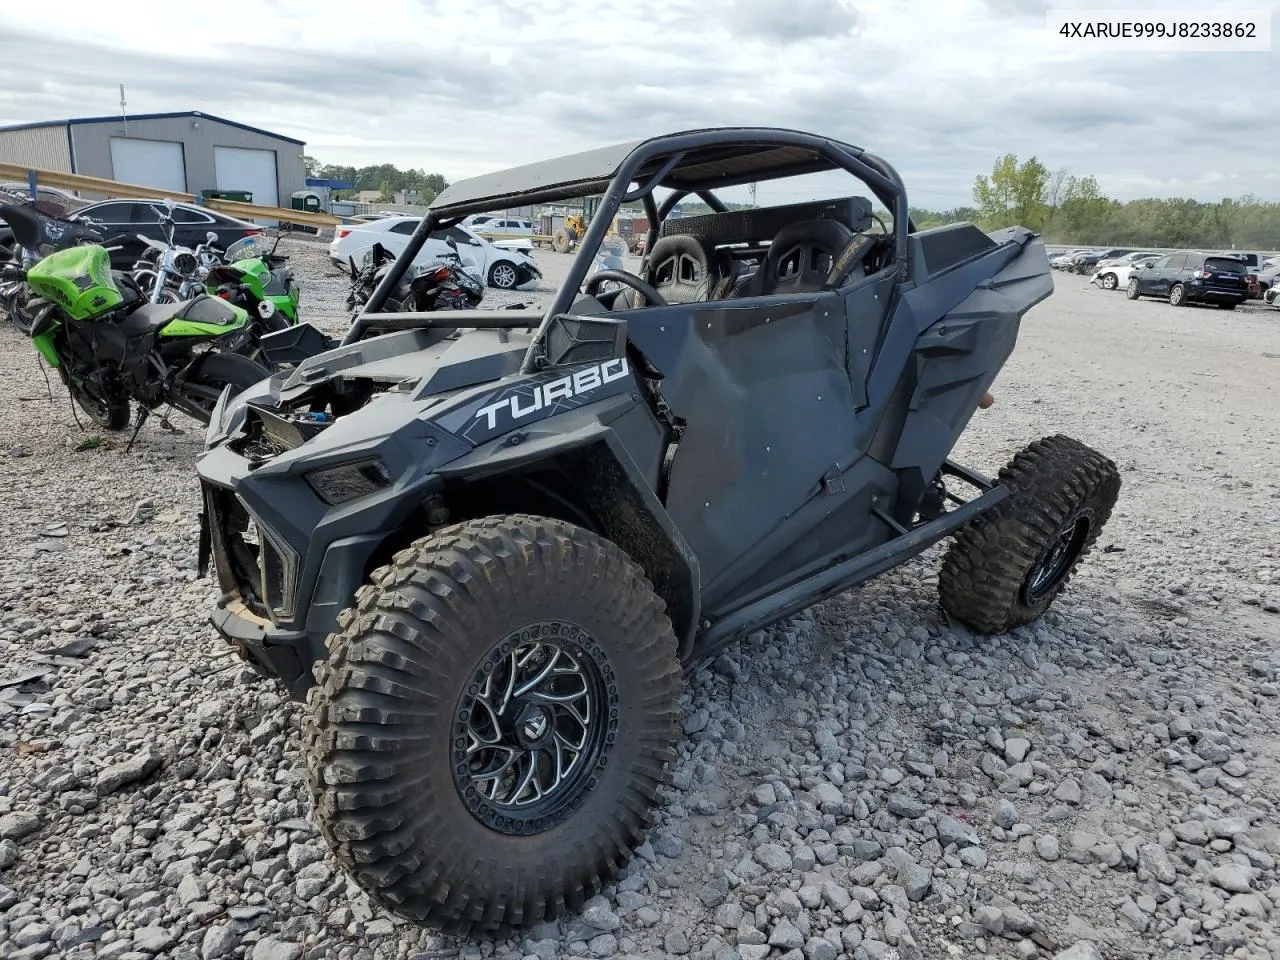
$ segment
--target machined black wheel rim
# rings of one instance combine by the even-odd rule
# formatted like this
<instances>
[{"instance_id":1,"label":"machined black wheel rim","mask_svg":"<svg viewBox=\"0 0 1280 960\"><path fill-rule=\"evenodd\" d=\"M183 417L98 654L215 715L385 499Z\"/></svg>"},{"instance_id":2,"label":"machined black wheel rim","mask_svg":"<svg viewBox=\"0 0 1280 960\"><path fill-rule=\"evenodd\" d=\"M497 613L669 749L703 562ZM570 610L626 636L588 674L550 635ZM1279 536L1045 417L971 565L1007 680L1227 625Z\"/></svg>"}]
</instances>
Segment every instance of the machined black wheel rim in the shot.
<instances>
[{"instance_id":1,"label":"machined black wheel rim","mask_svg":"<svg viewBox=\"0 0 1280 960\"><path fill-rule=\"evenodd\" d=\"M617 687L607 660L593 637L574 625L545 621L522 629L497 644L477 669L460 697L455 717L451 762L456 786L468 810L485 825L507 834L529 834L548 829L567 818L583 801L594 785L616 736L618 722Z\"/></svg>"},{"instance_id":2,"label":"machined black wheel rim","mask_svg":"<svg viewBox=\"0 0 1280 960\"><path fill-rule=\"evenodd\" d=\"M1024 588L1026 602L1033 604L1049 593L1064 580L1081 554L1087 541L1092 523L1091 515L1081 512L1062 526L1050 546L1044 551L1028 576Z\"/></svg>"}]
</instances>

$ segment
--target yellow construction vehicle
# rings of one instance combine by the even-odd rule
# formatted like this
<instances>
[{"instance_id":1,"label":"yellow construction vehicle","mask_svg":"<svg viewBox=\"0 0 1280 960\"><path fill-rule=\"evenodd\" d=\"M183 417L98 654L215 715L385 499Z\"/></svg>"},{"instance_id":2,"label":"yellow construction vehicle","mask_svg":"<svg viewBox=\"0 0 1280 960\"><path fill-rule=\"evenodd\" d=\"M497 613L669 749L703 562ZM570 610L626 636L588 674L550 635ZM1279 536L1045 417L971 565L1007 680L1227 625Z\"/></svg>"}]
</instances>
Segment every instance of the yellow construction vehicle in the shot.
<instances>
[{"instance_id":1,"label":"yellow construction vehicle","mask_svg":"<svg viewBox=\"0 0 1280 960\"><path fill-rule=\"evenodd\" d=\"M571 252L582 239L591 220L597 211L601 201L601 197L588 197L583 200L582 212L566 215L563 224L552 232L552 246L555 251L561 253Z\"/></svg>"}]
</instances>

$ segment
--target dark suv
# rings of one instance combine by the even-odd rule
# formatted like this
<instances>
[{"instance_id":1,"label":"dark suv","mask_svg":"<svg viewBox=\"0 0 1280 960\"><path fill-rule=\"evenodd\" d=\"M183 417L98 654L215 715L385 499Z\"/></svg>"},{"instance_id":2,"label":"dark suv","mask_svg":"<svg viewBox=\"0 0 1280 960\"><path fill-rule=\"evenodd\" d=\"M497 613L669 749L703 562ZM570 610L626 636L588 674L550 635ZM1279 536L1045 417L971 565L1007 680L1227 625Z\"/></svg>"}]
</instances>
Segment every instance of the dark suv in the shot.
<instances>
[{"instance_id":1,"label":"dark suv","mask_svg":"<svg viewBox=\"0 0 1280 960\"><path fill-rule=\"evenodd\" d=\"M1135 248L1111 248L1106 250L1096 250L1078 254L1072 261L1072 269L1076 272L1082 274L1089 274L1100 261L1122 257L1130 253L1135 252Z\"/></svg>"},{"instance_id":2,"label":"dark suv","mask_svg":"<svg viewBox=\"0 0 1280 960\"><path fill-rule=\"evenodd\" d=\"M1224 309L1233 309L1248 298L1247 267L1241 260L1204 253L1180 252L1163 257L1150 263L1134 267L1126 292L1128 299L1135 300L1142 296L1167 297L1170 304L1176 306L1192 303L1215 304Z\"/></svg>"}]
</instances>

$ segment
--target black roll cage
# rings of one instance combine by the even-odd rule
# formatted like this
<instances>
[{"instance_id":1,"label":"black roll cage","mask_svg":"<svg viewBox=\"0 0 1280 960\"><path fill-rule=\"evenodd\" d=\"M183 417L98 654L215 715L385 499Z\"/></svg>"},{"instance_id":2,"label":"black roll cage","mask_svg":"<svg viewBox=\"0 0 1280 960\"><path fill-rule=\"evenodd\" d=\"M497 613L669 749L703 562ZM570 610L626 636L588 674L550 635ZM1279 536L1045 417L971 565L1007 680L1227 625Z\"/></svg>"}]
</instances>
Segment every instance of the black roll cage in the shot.
<instances>
[{"instance_id":1,"label":"black roll cage","mask_svg":"<svg viewBox=\"0 0 1280 960\"><path fill-rule=\"evenodd\" d=\"M538 329L520 370L526 374L537 370L538 348L550 319L568 311L590 268L591 260L623 203L642 201L649 223L647 250L652 248L662 224L678 202L693 193L716 213L728 210L713 190L809 173L843 170L863 182L892 214L893 262L904 269L908 259L908 235L913 231L905 185L890 163L858 147L799 131L767 128L717 128L669 135L644 141L631 150L613 172L601 201L579 245L579 253L546 312L525 310L467 311L471 318L430 313L395 312L396 325L469 328ZM797 147L817 153L821 160L766 172L732 173L677 187L664 183L690 151L714 146ZM496 198L507 202L516 196L475 198L441 207L429 207L406 246L379 283L341 342L345 345L357 341L372 324L366 319L383 315L381 308L433 232L456 225L469 214L487 212ZM572 197L575 183L530 188L522 198L529 202ZM646 166L666 158L635 190L630 187ZM653 191L660 186L674 191L658 206Z\"/></svg>"}]
</instances>

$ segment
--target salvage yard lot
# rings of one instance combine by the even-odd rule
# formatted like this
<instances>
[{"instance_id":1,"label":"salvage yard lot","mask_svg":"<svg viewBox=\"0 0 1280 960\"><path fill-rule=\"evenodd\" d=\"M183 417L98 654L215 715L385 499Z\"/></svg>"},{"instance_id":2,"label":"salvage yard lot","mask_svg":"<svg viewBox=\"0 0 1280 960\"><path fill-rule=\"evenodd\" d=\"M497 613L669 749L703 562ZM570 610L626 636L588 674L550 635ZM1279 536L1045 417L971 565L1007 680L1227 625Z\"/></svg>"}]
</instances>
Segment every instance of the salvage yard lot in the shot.
<instances>
[{"instance_id":1,"label":"salvage yard lot","mask_svg":"<svg viewBox=\"0 0 1280 960\"><path fill-rule=\"evenodd\" d=\"M1001 638L978 638L945 623L935 597L940 550L734 647L692 679L674 785L658 827L618 886L582 914L495 948L498 957L637 954L753 958L801 947L810 958L856 957L1046 956L1083 938L1097 941L1106 957L1280 956L1280 738L1280 312L1251 302L1233 312L1137 301L1055 272L1056 294L1026 316L1017 350L994 385L995 406L977 414L954 456L992 473L1034 437L1063 431L1113 457L1125 480L1117 510L1064 596L1041 622ZM169 433L153 418L129 456L120 437L89 445L55 376L50 400L32 346L7 324L0 336L0 820L0 956L403 958L451 944L379 913L339 872L311 823L298 756L298 711L233 658L205 623L217 591L195 572L199 504L192 464L204 431L178 414ZM315 243L291 241L306 316L339 333L345 283ZM539 251L545 298L571 258ZM494 306L531 297L488 292Z\"/></svg>"}]
</instances>

